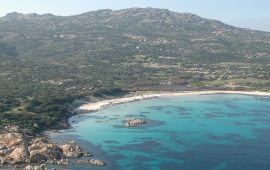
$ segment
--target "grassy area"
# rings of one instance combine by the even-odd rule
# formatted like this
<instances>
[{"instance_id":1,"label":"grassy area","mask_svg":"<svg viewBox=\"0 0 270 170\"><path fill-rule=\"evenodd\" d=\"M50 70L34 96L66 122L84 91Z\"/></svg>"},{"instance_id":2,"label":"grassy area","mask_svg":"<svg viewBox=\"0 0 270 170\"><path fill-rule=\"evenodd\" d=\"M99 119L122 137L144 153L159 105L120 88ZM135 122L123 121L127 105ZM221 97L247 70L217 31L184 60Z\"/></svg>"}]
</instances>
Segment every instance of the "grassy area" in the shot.
<instances>
[{"instance_id":1,"label":"grassy area","mask_svg":"<svg viewBox=\"0 0 270 170\"><path fill-rule=\"evenodd\" d=\"M229 84L242 85L250 83L253 84L265 84L270 83L270 80L265 80L253 78L246 78L248 79L238 78L240 79L236 79L220 80L216 80L211 82L207 82L211 85L224 85Z\"/></svg>"}]
</instances>

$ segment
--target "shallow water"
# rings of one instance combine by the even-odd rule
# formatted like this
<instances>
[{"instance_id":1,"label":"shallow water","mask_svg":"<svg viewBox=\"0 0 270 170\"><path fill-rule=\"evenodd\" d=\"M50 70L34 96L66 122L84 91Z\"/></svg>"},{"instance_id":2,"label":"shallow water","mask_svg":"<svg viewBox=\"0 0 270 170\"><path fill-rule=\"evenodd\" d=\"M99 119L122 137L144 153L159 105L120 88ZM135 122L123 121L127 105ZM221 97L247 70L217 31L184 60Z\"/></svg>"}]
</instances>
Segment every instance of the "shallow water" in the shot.
<instances>
[{"instance_id":1,"label":"shallow water","mask_svg":"<svg viewBox=\"0 0 270 170\"><path fill-rule=\"evenodd\" d=\"M181 169L186 170L266 170L270 169L270 98L266 97L262 98L254 96L225 94L216 94L214 95L184 96L174 97L163 97L110 106L102 110L90 114L73 116L70 121L74 129L64 130L58 136L58 138L65 137L73 138L74 136L82 141L92 142L83 146L96 154L96 157L103 159L108 163L106 169L135 170L135 169L152 170L160 169L177 170ZM123 128L123 121L133 117L146 119L148 124L135 128ZM76 167L76 169L84 169L85 167Z\"/></svg>"}]
</instances>

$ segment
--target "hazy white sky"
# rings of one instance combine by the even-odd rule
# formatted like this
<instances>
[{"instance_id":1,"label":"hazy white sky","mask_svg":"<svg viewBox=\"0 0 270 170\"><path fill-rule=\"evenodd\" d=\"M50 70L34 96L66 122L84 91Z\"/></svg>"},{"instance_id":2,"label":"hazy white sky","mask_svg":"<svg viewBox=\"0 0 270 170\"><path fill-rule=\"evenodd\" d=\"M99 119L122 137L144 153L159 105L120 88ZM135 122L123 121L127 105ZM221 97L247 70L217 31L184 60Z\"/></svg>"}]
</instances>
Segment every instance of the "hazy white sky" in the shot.
<instances>
[{"instance_id":1,"label":"hazy white sky","mask_svg":"<svg viewBox=\"0 0 270 170\"><path fill-rule=\"evenodd\" d=\"M3 16L10 12L33 13L43 14L46 13L51 13L57 15L74 15L98 9L120 9L134 7L145 7L164 8L178 12L186 12L193 13L206 18L216 19L235 26L260 30L270 31L270 0L0 0L0 16Z\"/></svg>"}]
</instances>

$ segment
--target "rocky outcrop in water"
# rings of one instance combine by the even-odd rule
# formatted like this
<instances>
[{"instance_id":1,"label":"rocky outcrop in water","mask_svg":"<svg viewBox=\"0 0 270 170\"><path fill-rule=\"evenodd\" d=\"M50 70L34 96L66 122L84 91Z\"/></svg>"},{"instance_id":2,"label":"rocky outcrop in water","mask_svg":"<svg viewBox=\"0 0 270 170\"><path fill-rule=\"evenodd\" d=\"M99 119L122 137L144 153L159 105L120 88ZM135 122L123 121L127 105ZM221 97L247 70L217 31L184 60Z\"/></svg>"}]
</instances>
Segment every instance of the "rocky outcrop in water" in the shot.
<instances>
[{"instance_id":1,"label":"rocky outcrop in water","mask_svg":"<svg viewBox=\"0 0 270 170\"><path fill-rule=\"evenodd\" d=\"M70 163L71 162L67 159L61 159L57 160L50 160L46 162L51 164L58 165L62 165L60 166L65 165L69 165Z\"/></svg>"},{"instance_id":2,"label":"rocky outcrop in water","mask_svg":"<svg viewBox=\"0 0 270 170\"><path fill-rule=\"evenodd\" d=\"M103 161L95 159L90 159L92 160L79 160L78 163L83 164L93 165L96 166L105 166L105 163Z\"/></svg>"},{"instance_id":3,"label":"rocky outcrop in water","mask_svg":"<svg viewBox=\"0 0 270 170\"><path fill-rule=\"evenodd\" d=\"M29 159L31 163L40 163L44 162L48 160L57 160L62 158L63 156L62 150L57 146L54 144L53 144L45 138L43 137L39 138L35 138L30 142L30 146L28 147L29 155L30 155Z\"/></svg>"},{"instance_id":4,"label":"rocky outcrop in water","mask_svg":"<svg viewBox=\"0 0 270 170\"><path fill-rule=\"evenodd\" d=\"M136 119L131 119L126 121L124 125L124 127L135 127L146 123L146 121L145 120L134 118Z\"/></svg>"},{"instance_id":5,"label":"rocky outcrop in water","mask_svg":"<svg viewBox=\"0 0 270 170\"><path fill-rule=\"evenodd\" d=\"M71 141L61 146L60 147L65 157L70 158L78 158L84 156L88 157L93 155L88 152L83 150L80 146L76 145L76 142L75 141Z\"/></svg>"},{"instance_id":6,"label":"rocky outcrop in water","mask_svg":"<svg viewBox=\"0 0 270 170\"><path fill-rule=\"evenodd\" d=\"M45 168L46 166L47 165L43 164L39 166L34 166L30 165L26 166L23 170L48 170Z\"/></svg>"},{"instance_id":7,"label":"rocky outcrop in water","mask_svg":"<svg viewBox=\"0 0 270 170\"><path fill-rule=\"evenodd\" d=\"M69 165L71 161L75 161L70 159L93 156L90 153L84 150L74 141L67 142L67 143L60 146L56 145L51 142L46 138L42 136L32 136L30 132L26 130L21 129L15 126L6 126L4 130L0 130L0 167L2 166L11 167L9 166L21 167L26 165L24 164L29 164L36 163L40 164L43 163L59 165ZM95 160L91 160L91 165L102 166L106 165L101 161ZM35 166L29 165L23 169L27 170L32 169L37 170L44 168L46 167Z\"/></svg>"},{"instance_id":8,"label":"rocky outcrop in water","mask_svg":"<svg viewBox=\"0 0 270 170\"><path fill-rule=\"evenodd\" d=\"M0 135L0 158L2 163L5 164L11 164L15 165L24 163L28 162L29 155L28 148L28 143L29 137L25 134L28 132L18 129L20 128L13 126L15 127L5 127L5 128Z\"/></svg>"}]
</instances>

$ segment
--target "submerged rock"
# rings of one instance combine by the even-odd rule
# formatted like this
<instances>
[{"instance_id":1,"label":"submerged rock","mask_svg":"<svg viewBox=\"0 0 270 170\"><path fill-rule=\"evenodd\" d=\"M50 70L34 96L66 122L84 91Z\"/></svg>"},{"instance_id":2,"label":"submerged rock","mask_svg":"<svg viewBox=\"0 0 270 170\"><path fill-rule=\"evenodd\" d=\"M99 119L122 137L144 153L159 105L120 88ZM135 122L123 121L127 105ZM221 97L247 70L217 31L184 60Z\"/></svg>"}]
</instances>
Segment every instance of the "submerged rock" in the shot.
<instances>
[{"instance_id":1,"label":"submerged rock","mask_svg":"<svg viewBox=\"0 0 270 170\"><path fill-rule=\"evenodd\" d=\"M27 166L22 170L34 170L34 166L29 165Z\"/></svg>"},{"instance_id":2,"label":"submerged rock","mask_svg":"<svg viewBox=\"0 0 270 170\"><path fill-rule=\"evenodd\" d=\"M135 127L146 123L146 121L142 119L140 119L134 118L136 119L131 119L126 121L124 125L124 127Z\"/></svg>"},{"instance_id":3,"label":"submerged rock","mask_svg":"<svg viewBox=\"0 0 270 170\"><path fill-rule=\"evenodd\" d=\"M85 151L80 147L77 145L75 141L71 141L65 144L60 147L61 148L63 153L65 157L70 158L78 158L84 156L91 156L93 155L86 151Z\"/></svg>"},{"instance_id":4,"label":"submerged rock","mask_svg":"<svg viewBox=\"0 0 270 170\"><path fill-rule=\"evenodd\" d=\"M58 165L69 165L70 163L71 162L67 159L61 159L59 160L50 160L46 162L48 163Z\"/></svg>"},{"instance_id":5,"label":"submerged rock","mask_svg":"<svg viewBox=\"0 0 270 170\"><path fill-rule=\"evenodd\" d=\"M97 166L105 166L105 163L103 161L95 159L90 159L92 160L79 160L78 163L83 164L87 164Z\"/></svg>"},{"instance_id":6,"label":"submerged rock","mask_svg":"<svg viewBox=\"0 0 270 170\"><path fill-rule=\"evenodd\" d=\"M46 168L46 166L47 165L43 164L39 166L34 166L30 165L26 166L23 170L46 170L45 166Z\"/></svg>"}]
</instances>

